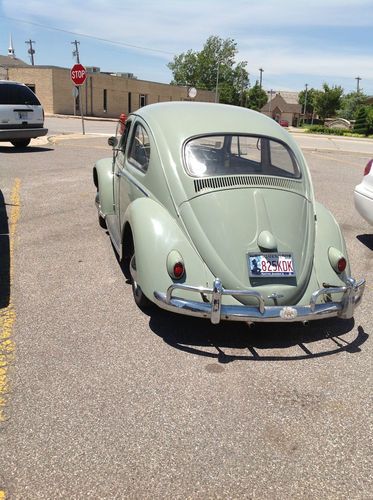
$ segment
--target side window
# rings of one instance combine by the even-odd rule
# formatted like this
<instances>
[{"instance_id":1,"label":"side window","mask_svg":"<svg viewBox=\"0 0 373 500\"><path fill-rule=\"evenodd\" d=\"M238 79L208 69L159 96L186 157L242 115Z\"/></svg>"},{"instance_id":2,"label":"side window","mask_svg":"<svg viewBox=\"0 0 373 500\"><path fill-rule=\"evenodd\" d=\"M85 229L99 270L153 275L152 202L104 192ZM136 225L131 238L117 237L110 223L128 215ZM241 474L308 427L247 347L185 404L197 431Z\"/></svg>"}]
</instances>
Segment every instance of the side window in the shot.
<instances>
[{"instance_id":1,"label":"side window","mask_svg":"<svg viewBox=\"0 0 373 500\"><path fill-rule=\"evenodd\" d=\"M120 122L118 123L117 130L117 135L119 135L119 141L120 139L119 145L119 149L120 149L125 153L128 141L128 138L130 134L131 126L131 120L127 120L124 125Z\"/></svg>"},{"instance_id":2,"label":"side window","mask_svg":"<svg viewBox=\"0 0 373 500\"><path fill-rule=\"evenodd\" d=\"M149 137L145 129L141 124L137 124L133 133L128 156L128 160L137 168L144 172L146 172L148 168L150 157L150 142Z\"/></svg>"}]
</instances>

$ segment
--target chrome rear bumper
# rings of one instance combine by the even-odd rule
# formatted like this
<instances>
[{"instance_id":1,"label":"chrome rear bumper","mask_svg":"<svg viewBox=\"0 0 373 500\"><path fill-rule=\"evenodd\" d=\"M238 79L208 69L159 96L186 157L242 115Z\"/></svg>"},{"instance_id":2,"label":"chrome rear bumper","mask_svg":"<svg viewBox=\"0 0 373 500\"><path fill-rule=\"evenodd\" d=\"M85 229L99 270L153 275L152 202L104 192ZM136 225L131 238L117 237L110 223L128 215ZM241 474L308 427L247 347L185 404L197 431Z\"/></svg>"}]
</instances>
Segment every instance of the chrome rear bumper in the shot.
<instances>
[{"instance_id":1,"label":"chrome rear bumper","mask_svg":"<svg viewBox=\"0 0 373 500\"><path fill-rule=\"evenodd\" d=\"M365 286L364 278L358 282L351 278L346 279L346 286L322 288L314 292L311 296L309 305L301 306L266 306L264 298L261 294L253 290L230 290L224 289L219 278L215 278L213 288L194 287L182 284L174 284L169 287L166 293L155 291L154 295L155 301L160 307L177 313L199 317L210 318L212 324L217 324L222 320L250 322L303 322L334 317L340 317L346 319L352 318L355 308L359 303L363 295ZM252 296L258 301L258 306L232 305L222 305L222 295L241 296ZM198 293L206 301L202 302L189 300L172 296L175 290L180 290ZM329 301L324 303L317 303L318 296L327 295L330 299L333 294L343 294L340 302ZM206 295L212 296L208 302Z\"/></svg>"}]
</instances>

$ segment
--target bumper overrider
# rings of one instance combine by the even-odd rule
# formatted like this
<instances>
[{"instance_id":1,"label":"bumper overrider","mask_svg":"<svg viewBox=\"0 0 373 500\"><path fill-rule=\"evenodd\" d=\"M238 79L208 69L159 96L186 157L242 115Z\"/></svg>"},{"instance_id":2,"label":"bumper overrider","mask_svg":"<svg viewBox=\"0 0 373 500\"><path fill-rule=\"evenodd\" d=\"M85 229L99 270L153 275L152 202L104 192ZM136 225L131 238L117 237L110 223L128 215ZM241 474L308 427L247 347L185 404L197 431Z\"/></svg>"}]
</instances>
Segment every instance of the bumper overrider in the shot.
<instances>
[{"instance_id":1,"label":"bumper overrider","mask_svg":"<svg viewBox=\"0 0 373 500\"><path fill-rule=\"evenodd\" d=\"M219 278L216 278L212 288L196 287L183 284L172 284L165 293L154 291L155 302L162 308L177 313L199 317L210 318L212 324L217 324L222 320L250 322L305 322L333 317L348 319L353 317L354 309L360 302L364 292L365 280L356 281L352 278L347 278L345 286L320 288L311 295L309 305L279 306L266 306L264 297L258 292L253 290L232 290L224 289ZM258 306L234 305L222 305L222 299L223 295L254 297L258 302ZM176 296L176 290L198 293L204 302L183 299ZM317 299L321 296L327 296L327 302L317 304ZM340 301L334 302L332 298L334 294L343 294ZM270 297L276 299L276 293Z\"/></svg>"}]
</instances>

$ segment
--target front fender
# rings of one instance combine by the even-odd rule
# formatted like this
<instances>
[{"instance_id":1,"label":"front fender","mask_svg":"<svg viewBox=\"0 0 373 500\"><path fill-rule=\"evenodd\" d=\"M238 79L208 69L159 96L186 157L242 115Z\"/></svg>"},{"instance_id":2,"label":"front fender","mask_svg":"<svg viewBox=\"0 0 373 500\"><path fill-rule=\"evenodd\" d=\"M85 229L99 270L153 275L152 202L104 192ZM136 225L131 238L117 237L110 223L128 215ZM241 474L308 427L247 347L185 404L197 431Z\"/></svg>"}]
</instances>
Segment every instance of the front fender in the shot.
<instances>
[{"instance_id":1,"label":"front fender","mask_svg":"<svg viewBox=\"0 0 373 500\"><path fill-rule=\"evenodd\" d=\"M93 180L99 194L99 198L101 211L104 216L108 215L112 215L114 212L113 208L114 204L113 195L113 172L112 170L113 162L112 158L106 158L100 160L96 162L93 168Z\"/></svg>"},{"instance_id":2,"label":"front fender","mask_svg":"<svg viewBox=\"0 0 373 500\"><path fill-rule=\"evenodd\" d=\"M129 223L131 227L136 258L137 278L138 283L147 297L153 301L153 291L157 290L165 292L172 283L186 283L196 286L211 286L214 278L201 258L190 242L186 234L165 208L154 200L147 198L138 198L128 208L125 215L125 224ZM185 276L180 280L174 280L169 276L166 265L167 257L172 250L177 250L183 258L185 266Z\"/></svg>"}]
</instances>

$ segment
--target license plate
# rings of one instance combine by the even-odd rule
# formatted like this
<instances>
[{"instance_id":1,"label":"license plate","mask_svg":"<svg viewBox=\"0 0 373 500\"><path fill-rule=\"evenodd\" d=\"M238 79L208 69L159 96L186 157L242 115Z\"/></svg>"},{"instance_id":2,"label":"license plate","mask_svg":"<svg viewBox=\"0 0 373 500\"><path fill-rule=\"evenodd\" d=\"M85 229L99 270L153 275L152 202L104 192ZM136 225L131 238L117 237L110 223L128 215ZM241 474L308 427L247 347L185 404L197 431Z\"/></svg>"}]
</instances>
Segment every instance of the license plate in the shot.
<instances>
[{"instance_id":1,"label":"license plate","mask_svg":"<svg viewBox=\"0 0 373 500\"><path fill-rule=\"evenodd\" d=\"M26 112L18 112L19 119L22 120L27 120L28 116L28 113Z\"/></svg>"},{"instance_id":2,"label":"license plate","mask_svg":"<svg viewBox=\"0 0 373 500\"><path fill-rule=\"evenodd\" d=\"M294 261L291 253L264 253L260 254L249 254L248 259L249 277L290 277L295 276Z\"/></svg>"}]
</instances>

